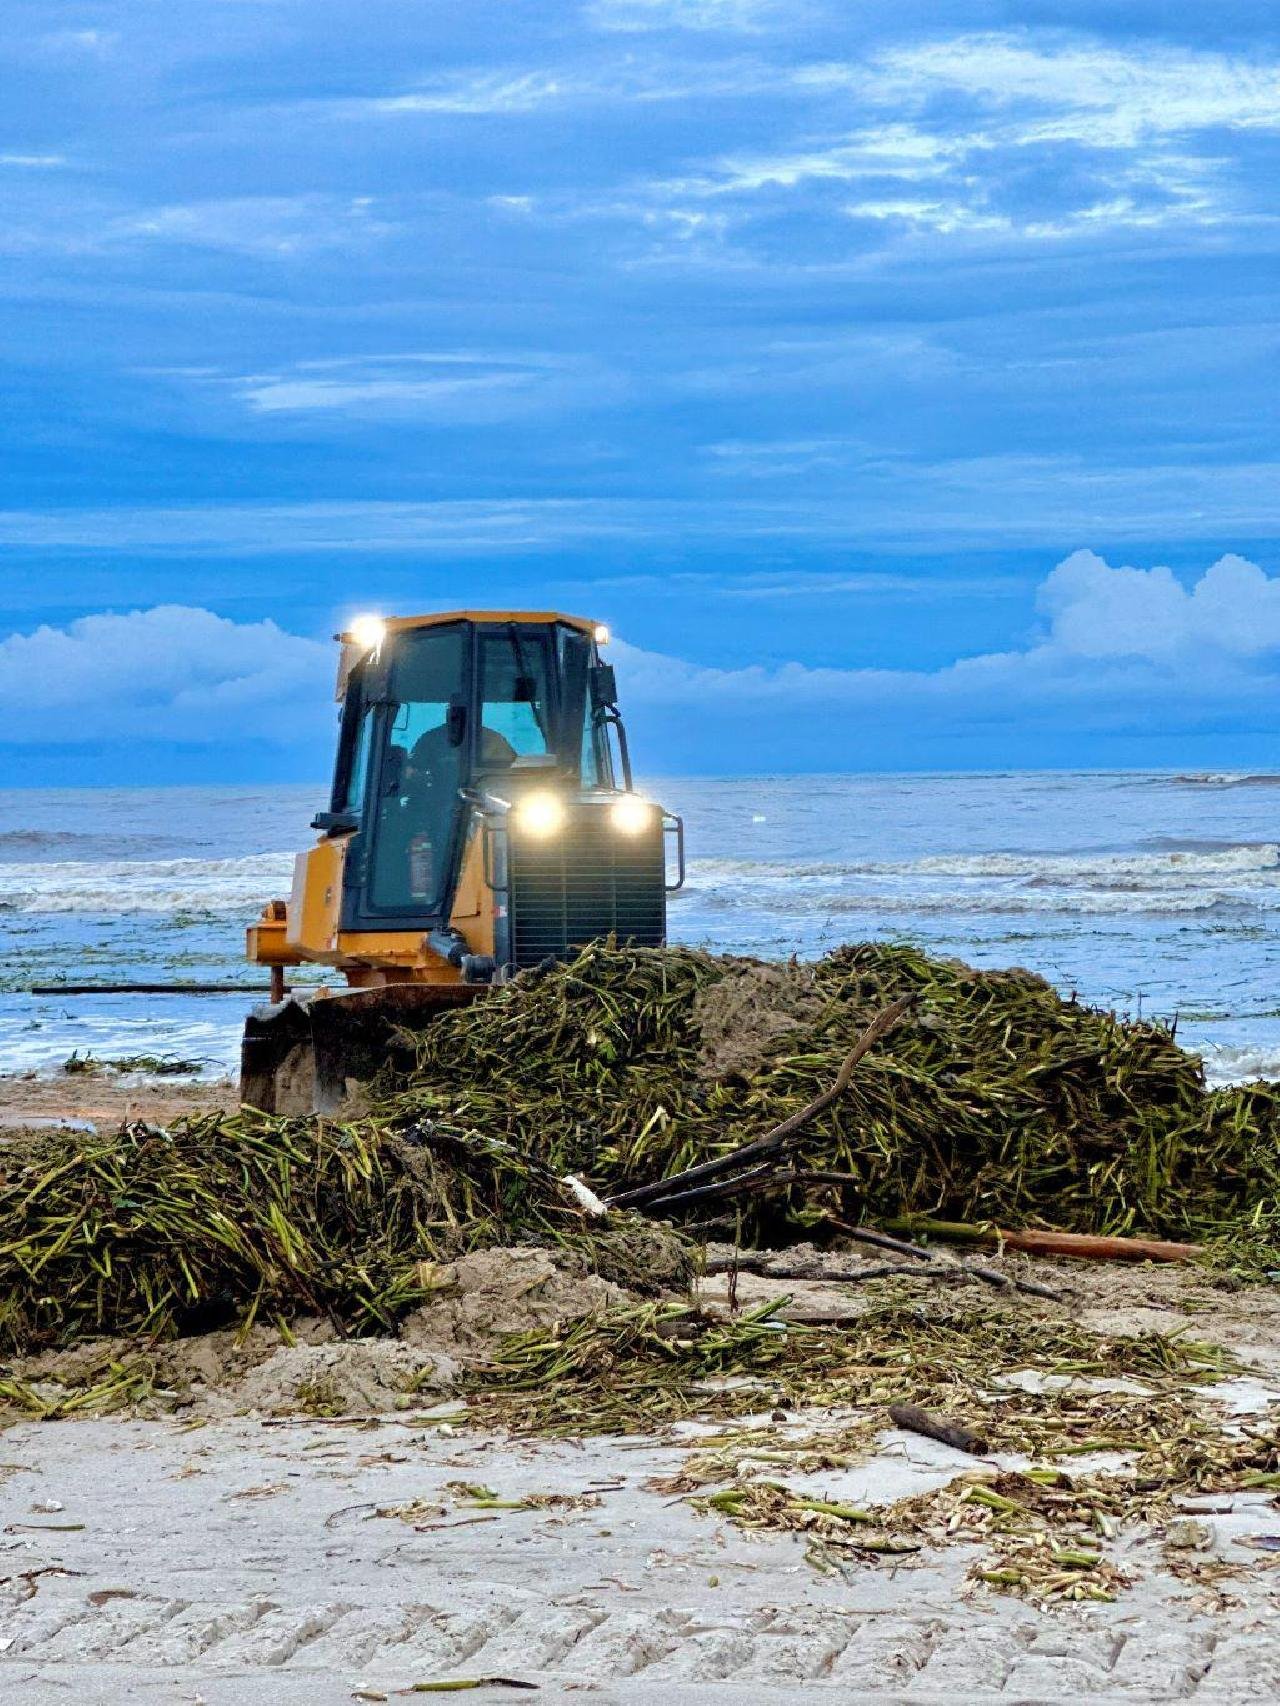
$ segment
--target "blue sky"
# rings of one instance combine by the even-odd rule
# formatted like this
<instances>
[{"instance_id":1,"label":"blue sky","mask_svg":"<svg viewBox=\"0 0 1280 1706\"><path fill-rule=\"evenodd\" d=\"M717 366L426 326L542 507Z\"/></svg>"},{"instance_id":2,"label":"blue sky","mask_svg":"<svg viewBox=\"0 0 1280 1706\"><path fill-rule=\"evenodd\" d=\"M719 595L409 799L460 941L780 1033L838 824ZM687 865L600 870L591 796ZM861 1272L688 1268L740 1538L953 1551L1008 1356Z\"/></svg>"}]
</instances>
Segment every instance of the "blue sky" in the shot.
<instances>
[{"instance_id":1,"label":"blue sky","mask_svg":"<svg viewBox=\"0 0 1280 1706\"><path fill-rule=\"evenodd\" d=\"M1272 5L868 3L827 0L166 0L8 2L0 26L0 782L308 778L324 771L332 723L330 633L354 609L551 603L610 619L635 738L648 771L1157 764L1274 766L1280 681L1280 456L1276 451L1280 141L1280 22Z\"/></svg>"}]
</instances>

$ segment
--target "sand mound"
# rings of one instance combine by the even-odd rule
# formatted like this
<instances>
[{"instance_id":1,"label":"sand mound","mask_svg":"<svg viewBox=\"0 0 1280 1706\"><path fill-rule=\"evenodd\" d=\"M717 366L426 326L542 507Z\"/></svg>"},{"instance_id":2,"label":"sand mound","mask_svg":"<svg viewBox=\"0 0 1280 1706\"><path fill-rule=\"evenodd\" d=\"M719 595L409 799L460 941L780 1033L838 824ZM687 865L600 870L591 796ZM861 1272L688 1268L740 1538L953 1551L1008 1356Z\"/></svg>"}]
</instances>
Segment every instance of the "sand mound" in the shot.
<instances>
[{"instance_id":1,"label":"sand mound","mask_svg":"<svg viewBox=\"0 0 1280 1706\"><path fill-rule=\"evenodd\" d=\"M596 1275L561 1266L546 1249L530 1247L477 1251L439 1269L434 1281L439 1288L432 1300L411 1313L400 1326L405 1345L419 1351L434 1351L473 1361L493 1347L499 1335L575 1321L633 1300L626 1290Z\"/></svg>"},{"instance_id":2,"label":"sand mound","mask_svg":"<svg viewBox=\"0 0 1280 1706\"><path fill-rule=\"evenodd\" d=\"M458 1366L448 1357L394 1340L380 1339L317 1345L282 1346L235 1385L219 1393L218 1410L276 1415L304 1413L320 1416L383 1414L408 1407L409 1402L425 1395L445 1395L451 1390Z\"/></svg>"},{"instance_id":3,"label":"sand mound","mask_svg":"<svg viewBox=\"0 0 1280 1706\"><path fill-rule=\"evenodd\" d=\"M824 999L815 986L814 967L794 962L771 964L745 961L731 969L722 980L699 989L692 1006L693 1023L701 1039L698 1067L700 1076L712 1079L750 1078L787 1035L800 1031L820 1014Z\"/></svg>"}]
</instances>

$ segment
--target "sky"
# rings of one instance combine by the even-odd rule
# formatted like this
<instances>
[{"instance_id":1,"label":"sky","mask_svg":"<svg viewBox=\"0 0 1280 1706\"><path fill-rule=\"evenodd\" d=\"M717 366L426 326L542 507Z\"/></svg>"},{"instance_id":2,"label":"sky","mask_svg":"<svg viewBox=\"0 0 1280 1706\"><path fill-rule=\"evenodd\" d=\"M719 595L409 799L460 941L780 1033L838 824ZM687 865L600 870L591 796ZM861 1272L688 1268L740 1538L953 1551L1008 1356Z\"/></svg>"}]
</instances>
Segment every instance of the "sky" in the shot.
<instances>
[{"instance_id":1,"label":"sky","mask_svg":"<svg viewBox=\"0 0 1280 1706\"><path fill-rule=\"evenodd\" d=\"M608 620L633 744L644 773L1123 766L1280 768L1280 375L1280 14L1270 2L966 0L135 0L7 0L0 36L0 785L320 778L330 761L334 629L355 612L550 605Z\"/></svg>"}]
</instances>

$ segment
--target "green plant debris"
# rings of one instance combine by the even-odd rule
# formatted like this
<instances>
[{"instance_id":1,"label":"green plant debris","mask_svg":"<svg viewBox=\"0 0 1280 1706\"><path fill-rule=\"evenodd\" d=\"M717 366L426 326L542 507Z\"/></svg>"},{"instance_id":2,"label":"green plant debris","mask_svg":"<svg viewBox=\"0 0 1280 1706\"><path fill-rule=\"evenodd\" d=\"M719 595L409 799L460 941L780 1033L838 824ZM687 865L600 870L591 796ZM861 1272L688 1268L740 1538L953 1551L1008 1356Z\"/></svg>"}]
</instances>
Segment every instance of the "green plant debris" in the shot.
<instances>
[{"instance_id":1,"label":"green plant debris","mask_svg":"<svg viewBox=\"0 0 1280 1706\"><path fill-rule=\"evenodd\" d=\"M537 1434L629 1434L693 1418L729 1417L776 1407L840 1406L877 1407L908 1401L954 1414L979 1415L995 1449L1021 1449L1024 1415L1034 1416L1046 1451L1054 1433L1069 1444L1098 1431L1100 1418L1131 1417L1122 1395L1108 1392L1102 1414L1068 1391L1017 1396L1017 1411L992 1395L975 1410L977 1395L998 1394L1000 1378L1028 1368L1081 1380L1122 1376L1155 1383L1173 1382L1182 1391L1221 1376L1233 1364L1223 1352L1181 1337L1149 1333L1110 1337L1093 1332L1060 1315L1004 1308L990 1301L937 1303L927 1315L910 1296L898 1292L837 1329L784 1324L776 1318L781 1301L728 1320L710 1319L683 1305L655 1303L588 1318L554 1329L510 1336L469 1383L470 1420Z\"/></svg>"},{"instance_id":2,"label":"green plant debris","mask_svg":"<svg viewBox=\"0 0 1280 1706\"><path fill-rule=\"evenodd\" d=\"M524 1240L572 1250L593 1270L646 1293L679 1288L692 1270L689 1238L638 1216L589 1221L560 1180L575 1173L605 1196L727 1153L801 1109L831 1084L854 1039L889 1002L913 994L916 1006L860 1064L847 1091L811 1120L780 1184L768 1182L684 1231L728 1230L740 1241L838 1240L841 1224L920 1213L961 1221L1206 1240L1217 1261L1248 1274L1280 1268L1280 1086L1262 1084L1206 1093L1200 1064L1158 1026L1128 1023L1064 999L1029 972L986 973L900 945L843 947L812 966L773 966L685 949L643 950L597 944L563 967L523 974L479 1003L441 1015L408 1038L409 1074L373 1085L364 1112L348 1121L273 1118L250 1110L187 1116L163 1131L136 1123L114 1133L55 1132L0 1157L0 1355L100 1335L156 1335L307 1314L327 1315L346 1333L386 1331L432 1293L431 1264L483 1247ZM672 1323L643 1317L617 1350L650 1371ZM637 1415L670 1420L702 1403L702 1394L659 1387L660 1399L635 1395ZM708 1379L736 1357L698 1328ZM779 1325L763 1319L745 1327L766 1349ZM557 1401L543 1390L528 1405L537 1414Z\"/></svg>"},{"instance_id":3,"label":"green plant debris","mask_svg":"<svg viewBox=\"0 0 1280 1706\"><path fill-rule=\"evenodd\" d=\"M480 1134L417 1127L410 1138L378 1118L345 1125L317 1120L278 1120L245 1110L182 1119L166 1130L138 1123L100 1135L55 1130L0 1159L0 1351L16 1353L99 1335L156 1335L305 1314L327 1315L346 1333L392 1330L399 1315L433 1293L433 1263L483 1246L529 1240L590 1252L591 1237L567 1190L536 1161ZM636 1260L651 1229L643 1222L633 1234L623 1220L604 1234L602 1260Z\"/></svg>"},{"instance_id":4,"label":"green plant debris","mask_svg":"<svg viewBox=\"0 0 1280 1706\"><path fill-rule=\"evenodd\" d=\"M806 1558L818 1571L845 1573L851 1559L870 1560L952 1543L983 1548L982 1554L970 1567L970 1578L991 1588L1041 1603L1077 1600L1111 1601L1133 1578L1108 1553L1120 1526L1171 1524L1174 1494L1204 1489L1206 1480L1218 1490L1241 1490L1249 1480L1253 1460L1275 1460L1280 1444L1274 1425L1243 1436L1209 1428L1206 1417L1197 1417L1194 1447L1181 1453L1174 1439L1158 1471L1145 1456L1126 1471L1072 1477L1057 1469L966 1473L939 1490L868 1510L793 1491L775 1480L748 1481L690 1499L695 1508L750 1530L800 1533L807 1538ZM1182 1573L1199 1575L1198 1565Z\"/></svg>"},{"instance_id":5,"label":"green plant debris","mask_svg":"<svg viewBox=\"0 0 1280 1706\"><path fill-rule=\"evenodd\" d=\"M208 1062L198 1058L187 1058L176 1055L141 1054L100 1059L88 1052L75 1051L62 1064L61 1070L65 1075L100 1076L110 1072L118 1075L139 1074L155 1077L196 1077L203 1072Z\"/></svg>"},{"instance_id":6,"label":"green plant debris","mask_svg":"<svg viewBox=\"0 0 1280 1706\"><path fill-rule=\"evenodd\" d=\"M658 1179L727 1152L796 1112L832 1083L850 1046L872 1018L893 1000L913 993L917 1008L861 1063L845 1095L813 1120L787 1171L844 1173L847 1185L795 1183L743 1197L727 1211L741 1238L773 1245L838 1219L874 1221L914 1212L952 1220L1209 1241L1231 1265L1280 1267L1280 1085L1263 1083L1206 1092L1201 1064L1158 1025L1128 1022L1062 997L1028 971L984 972L903 945L866 944L840 948L813 966L781 968L684 949L644 950L592 946L566 967L517 979L489 1000L444 1016L415 1037L417 1065L397 1105L508 1140L560 1173L579 1172L603 1194ZM717 1006L735 1001L740 984L776 1021L757 1052L726 1071L709 1071L707 1052Z\"/></svg>"}]
</instances>

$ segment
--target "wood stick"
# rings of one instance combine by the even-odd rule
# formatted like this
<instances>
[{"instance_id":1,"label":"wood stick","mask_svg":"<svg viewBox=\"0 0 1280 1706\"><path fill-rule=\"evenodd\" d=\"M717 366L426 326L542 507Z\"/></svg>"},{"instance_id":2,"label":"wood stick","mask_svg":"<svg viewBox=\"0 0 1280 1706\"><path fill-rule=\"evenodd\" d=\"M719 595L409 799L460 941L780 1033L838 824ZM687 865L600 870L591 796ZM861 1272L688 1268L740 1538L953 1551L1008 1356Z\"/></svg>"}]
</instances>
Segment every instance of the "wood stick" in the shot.
<instances>
[{"instance_id":1,"label":"wood stick","mask_svg":"<svg viewBox=\"0 0 1280 1706\"><path fill-rule=\"evenodd\" d=\"M949 1264L954 1271L967 1275L1003 1291L1016 1291L1054 1301L1060 1301L1062 1293L1043 1284L971 1262ZM827 1222L848 1238L891 1250L930 1263L938 1262L937 1253L921 1246L861 1227L856 1227L828 1215Z\"/></svg>"},{"instance_id":2,"label":"wood stick","mask_svg":"<svg viewBox=\"0 0 1280 1706\"><path fill-rule=\"evenodd\" d=\"M913 1404L896 1404L889 1406L889 1416L898 1427L932 1438L961 1451L978 1456L986 1456L991 1448L985 1437L962 1424Z\"/></svg>"},{"instance_id":3,"label":"wood stick","mask_svg":"<svg viewBox=\"0 0 1280 1706\"><path fill-rule=\"evenodd\" d=\"M893 1002L882 1011L863 1032L847 1055L833 1084L804 1107L772 1128L761 1137L727 1154L697 1165L659 1181L618 1193L607 1200L610 1208L637 1207L672 1196L675 1190L699 1184L767 1156L783 1152L794 1137L815 1117L836 1101L848 1086L857 1065L874 1046L915 1003L917 998L914 992Z\"/></svg>"},{"instance_id":4,"label":"wood stick","mask_svg":"<svg viewBox=\"0 0 1280 1706\"><path fill-rule=\"evenodd\" d=\"M1036 1255L1061 1256L1098 1260L1149 1260L1171 1262L1195 1260L1204 1253L1198 1244L1153 1239L1092 1235L1040 1229L1009 1230L986 1226L936 1220L926 1217L910 1216L889 1222L895 1229L919 1233L946 1241L1006 1247Z\"/></svg>"}]
</instances>

